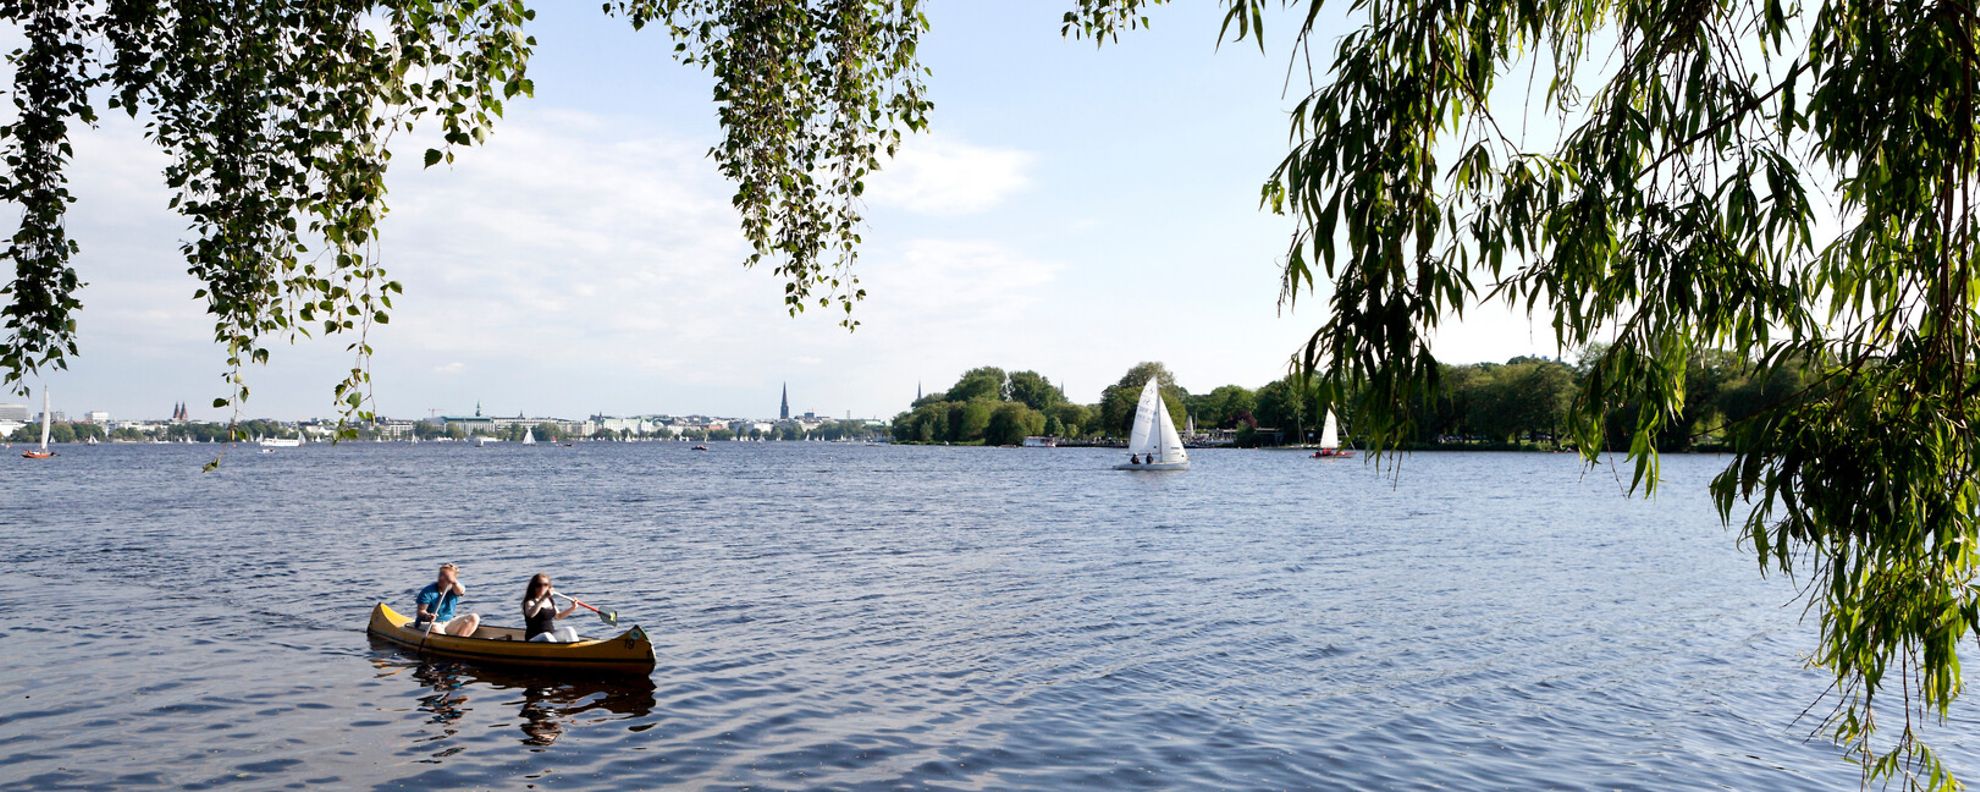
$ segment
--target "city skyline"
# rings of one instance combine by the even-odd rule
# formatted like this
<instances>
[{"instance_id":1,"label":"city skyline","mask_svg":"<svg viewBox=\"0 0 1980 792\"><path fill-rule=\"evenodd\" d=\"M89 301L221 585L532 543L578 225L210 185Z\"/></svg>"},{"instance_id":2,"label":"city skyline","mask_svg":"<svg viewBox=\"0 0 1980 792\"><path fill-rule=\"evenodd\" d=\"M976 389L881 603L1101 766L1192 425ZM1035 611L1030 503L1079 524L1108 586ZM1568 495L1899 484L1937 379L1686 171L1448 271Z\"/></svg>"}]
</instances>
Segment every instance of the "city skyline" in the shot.
<instances>
[{"instance_id":1,"label":"city skyline","mask_svg":"<svg viewBox=\"0 0 1980 792\"><path fill-rule=\"evenodd\" d=\"M782 383L774 419L767 413L759 415L753 412L704 412L645 410L611 413L597 411L569 414L524 410L516 411L494 410L477 399L472 410L452 410L430 407L427 415L378 415L381 420L423 420L467 416L579 419L606 417L698 417L764 420L812 419L820 421L890 419L892 415L850 415L843 411L835 413L814 408L794 410L790 407L788 383ZM141 413L124 415L110 414L112 421L210 422L227 420L227 416L197 416L185 401L174 401L164 416ZM17 411L23 419L39 419L40 405L25 399L18 401L0 398L0 420L10 420ZM59 420L78 420L76 416L110 412L89 407L67 409L57 396L48 411ZM250 411L242 411L241 420L267 420L308 421L336 418L334 413L284 418L254 414ZM215 409L213 413L230 412Z\"/></svg>"}]
</instances>

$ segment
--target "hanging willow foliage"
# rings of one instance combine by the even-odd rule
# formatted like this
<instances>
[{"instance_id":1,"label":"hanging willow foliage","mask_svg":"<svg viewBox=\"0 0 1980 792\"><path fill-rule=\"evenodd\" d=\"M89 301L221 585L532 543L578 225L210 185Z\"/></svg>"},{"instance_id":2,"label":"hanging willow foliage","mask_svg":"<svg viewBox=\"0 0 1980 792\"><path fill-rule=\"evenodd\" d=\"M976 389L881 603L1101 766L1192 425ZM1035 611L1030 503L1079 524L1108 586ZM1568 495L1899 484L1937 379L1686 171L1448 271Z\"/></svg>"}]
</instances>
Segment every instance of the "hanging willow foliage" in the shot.
<instances>
[{"instance_id":1,"label":"hanging willow foliage","mask_svg":"<svg viewBox=\"0 0 1980 792\"><path fill-rule=\"evenodd\" d=\"M213 404L238 408L249 394L244 367L269 359L269 341L314 334L349 334L355 363L334 393L346 419L371 420L368 329L386 322L399 283L386 277L377 246L394 134L434 123L444 144L424 151L424 166L453 161L455 149L482 142L510 99L533 92L525 67L535 41L523 29L535 15L519 0L399 0L332 4L307 0L19 0L0 3L0 18L25 32L27 44L12 54L14 122L0 126L0 199L22 208L22 219L5 252L16 273L3 291L6 338L0 345L0 373L10 387L75 355L78 277L70 261L79 249L64 229L71 128L96 122L92 95L144 122L147 137L171 158L163 176L193 235L182 250L226 353L228 393ZM913 0L618 0L602 6L638 27L663 22L681 61L712 71L724 139L712 153L721 171L738 185L734 200L753 250L747 264L774 261L790 312L839 304L850 329L854 303L865 295L853 272L865 179L896 151L904 131L922 130L929 107L914 49L927 21Z\"/></svg>"},{"instance_id":2,"label":"hanging willow foliage","mask_svg":"<svg viewBox=\"0 0 1980 792\"><path fill-rule=\"evenodd\" d=\"M903 132L924 130L931 103L925 98L925 70L916 59L916 46L928 23L916 0L613 0L604 10L624 16L638 29L658 20L672 33L678 60L708 69L716 79L714 98L724 139L710 152L722 173L737 185L733 200L753 250L748 265L771 258L785 283L785 304L794 316L814 300L822 308L838 303L846 328L857 327L852 308L865 294L854 271L864 180L897 151Z\"/></svg>"},{"instance_id":3,"label":"hanging willow foliage","mask_svg":"<svg viewBox=\"0 0 1980 792\"><path fill-rule=\"evenodd\" d=\"M1980 439L1970 422L1980 401L1975 359L1974 229L1976 10L1967 2L1729 0L1363 0L1335 3L1352 21L1329 53L1312 54L1322 0L1292 0L1294 64L1318 63L1291 119L1292 149L1264 186L1263 204L1297 220L1284 268L1282 300L1290 304L1330 279L1329 316L1294 361L1320 378L1321 399L1358 415L1357 430L1390 447L1411 434L1414 407L1437 394L1437 365L1426 339L1446 319L1492 299L1549 316L1562 349L1605 347L1574 403L1569 426L1592 464L1613 415L1626 420L1637 488L1657 486L1657 436L1683 409L1687 361L1700 350L1730 350L1766 369L1808 367L1814 383L1735 427L1733 461L1711 486L1723 519L1739 526L1762 567L1806 580L1820 627L1814 661L1838 682L1828 731L1873 777L1928 788L1958 787L1918 732L1961 694L1958 648L1980 625L1975 552ZM1067 29L1102 40L1142 23L1143 0L1084 0ZM1262 39L1265 0L1227 0L1226 37ZM1879 711L1904 717L1895 734L1877 731ZM1814 202L1834 206L1833 217L1818 218Z\"/></svg>"},{"instance_id":4,"label":"hanging willow foliage","mask_svg":"<svg viewBox=\"0 0 1980 792\"><path fill-rule=\"evenodd\" d=\"M9 167L0 179L0 199L23 208L22 220L5 253L16 273L4 291L7 338L0 348L0 371L11 386L76 354L77 276L70 262L78 247L64 232L64 216L74 197L65 188L72 125L94 123L91 94L143 121L147 138L171 158L164 175L174 209L187 218L192 238L181 249L226 354L228 391L214 406L239 405L249 394L243 367L269 359L268 340L312 334L353 334L354 365L334 393L346 415L368 418L369 327L388 322L393 295L401 290L379 264L376 245L392 136L425 119L437 124L445 147L425 152L428 166L483 138L508 99L531 91L523 70L533 42L520 29L533 15L517 1L352 3L43 0L0 3L0 16L26 32L27 45L13 53L15 121L0 127L0 148Z\"/></svg>"}]
</instances>

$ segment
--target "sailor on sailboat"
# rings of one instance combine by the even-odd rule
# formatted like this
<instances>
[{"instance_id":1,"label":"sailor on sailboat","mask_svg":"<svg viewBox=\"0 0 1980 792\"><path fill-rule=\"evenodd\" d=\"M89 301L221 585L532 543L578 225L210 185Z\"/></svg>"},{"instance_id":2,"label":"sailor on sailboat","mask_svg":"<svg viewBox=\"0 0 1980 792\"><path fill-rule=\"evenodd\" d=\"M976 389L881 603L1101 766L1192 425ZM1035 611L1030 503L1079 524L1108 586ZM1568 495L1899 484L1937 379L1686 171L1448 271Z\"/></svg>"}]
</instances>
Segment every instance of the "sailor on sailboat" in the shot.
<instances>
[{"instance_id":1,"label":"sailor on sailboat","mask_svg":"<svg viewBox=\"0 0 1980 792\"><path fill-rule=\"evenodd\" d=\"M48 389L44 386L44 404L41 417L42 421L39 449L31 449L23 452L22 457L32 459L45 459L54 456L54 452L49 449L51 425L51 417L49 395Z\"/></svg>"},{"instance_id":2,"label":"sailor on sailboat","mask_svg":"<svg viewBox=\"0 0 1980 792\"><path fill-rule=\"evenodd\" d=\"M1354 455L1353 450L1342 450L1340 446L1337 419L1330 410L1325 412L1324 424L1320 441L1320 450L1313 454L1313 458L1348 458Z\"/></svg>"},{"instance_id":3,"label":"sailor on sailboat","mask_svg":"<svg viewBox=\"0 0 1980 792\"><path fill-rule=\"evenodd\" d=\"M1137 409L1129 441L1130 460L1114 467L1118 470L1153 471L1175 471L1186 470L1189 464L1188 455L1159 391L1157 379L1151 378L1144 387Z\"/></svg>"}]
</instances>

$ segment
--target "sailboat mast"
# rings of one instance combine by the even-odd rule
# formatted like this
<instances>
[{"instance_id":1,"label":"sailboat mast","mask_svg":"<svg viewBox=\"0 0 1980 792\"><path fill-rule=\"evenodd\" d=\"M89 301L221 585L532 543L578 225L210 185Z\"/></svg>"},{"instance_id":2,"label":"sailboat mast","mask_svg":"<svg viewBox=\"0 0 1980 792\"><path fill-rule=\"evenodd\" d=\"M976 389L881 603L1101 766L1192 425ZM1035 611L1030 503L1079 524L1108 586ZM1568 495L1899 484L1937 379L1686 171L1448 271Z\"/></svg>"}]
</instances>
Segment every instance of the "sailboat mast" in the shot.
<instances>
[{"instance_id":1,"label":"sailboat mast","mask_svg":"<svg viewBox=\"0 0 1980 792\"><path fill-rule=\"evenodd\" d=\"M50 395L46 387L44 387L44 408L42 412L42 421L40 449L45 452L48 448L51 428Z\"/></svg>"}]
</instances>

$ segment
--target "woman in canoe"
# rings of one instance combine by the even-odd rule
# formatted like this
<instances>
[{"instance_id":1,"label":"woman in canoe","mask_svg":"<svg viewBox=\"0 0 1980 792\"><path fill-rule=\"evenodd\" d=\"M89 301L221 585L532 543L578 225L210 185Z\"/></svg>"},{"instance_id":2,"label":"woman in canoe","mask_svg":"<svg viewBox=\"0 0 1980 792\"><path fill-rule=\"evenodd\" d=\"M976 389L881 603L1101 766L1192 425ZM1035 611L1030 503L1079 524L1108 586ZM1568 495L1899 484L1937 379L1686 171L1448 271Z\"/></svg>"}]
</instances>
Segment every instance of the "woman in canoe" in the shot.
<instances>
[{"instance_id":1,"label":"woman in canoe","mask_svg":"<svg viewBox=\"0 0 1980 792\"><path fill-rule=\"evenodd\" d=\"M561 612L557 612L550 576L544 573L537 573L530 581L522 602L526 639L530 641L573 643L580 640L574 628L556 625L556 620L569 617L578 607L574 599L570 606Z\"/></svg>"}]
</instances>

